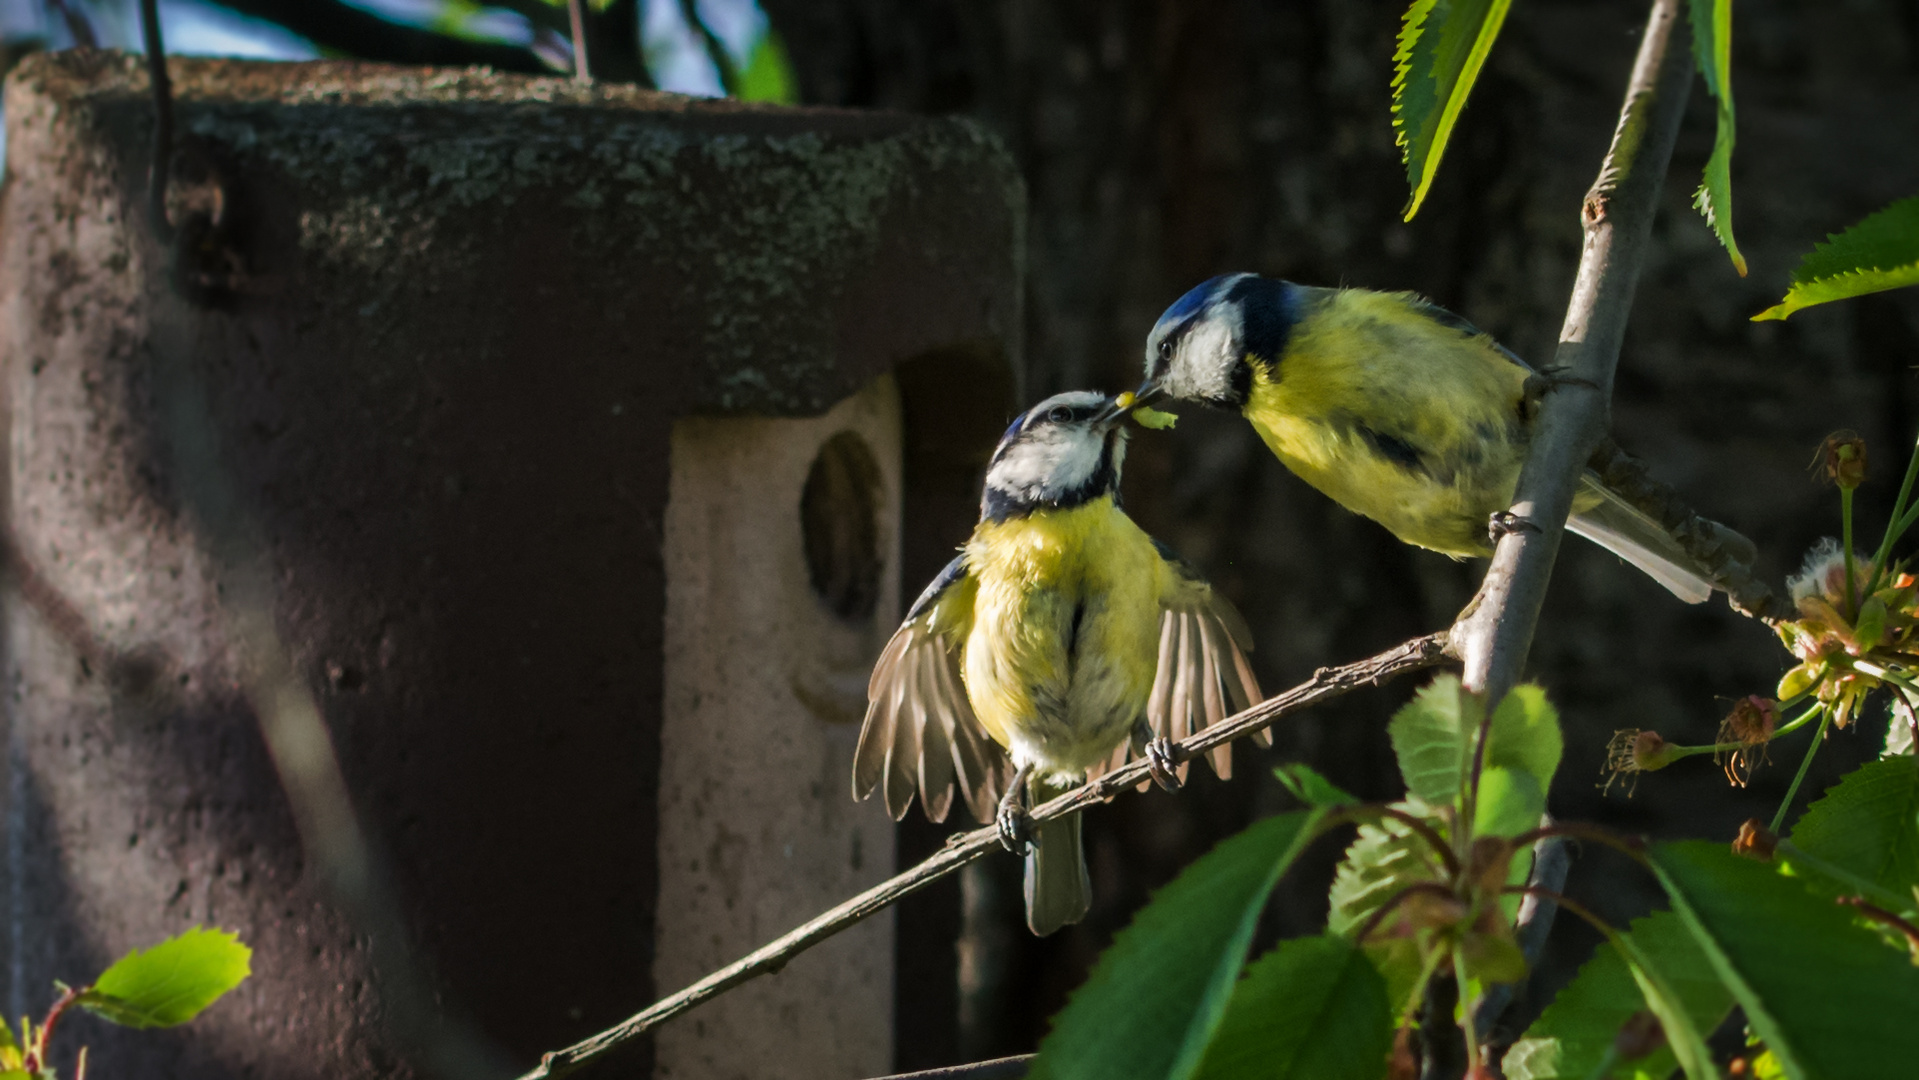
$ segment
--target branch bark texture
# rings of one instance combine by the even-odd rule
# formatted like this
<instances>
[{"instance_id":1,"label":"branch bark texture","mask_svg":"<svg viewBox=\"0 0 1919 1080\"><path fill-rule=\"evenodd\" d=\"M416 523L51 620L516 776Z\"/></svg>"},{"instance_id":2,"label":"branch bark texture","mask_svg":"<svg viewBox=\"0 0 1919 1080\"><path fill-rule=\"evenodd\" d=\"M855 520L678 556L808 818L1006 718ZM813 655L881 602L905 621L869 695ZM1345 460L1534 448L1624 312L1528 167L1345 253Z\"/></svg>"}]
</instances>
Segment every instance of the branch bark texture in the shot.
<instances>
[{"instance_id":1,"label":"branch bark texture","mask_svg":"<svg viewBox=\"0 0 1919 1080\"><path fill-rule=\"evenodd\" d=\"M1580 473L1607 433L1614 373L1653 218L1690 87L1691 51L1673 40L1679 27L1680 0L1655 0L1649 16L1612 143L1582 208L1583 252L1550 374L1557 382L1544 399L1528 457L1517 484L1512 511L1524 524L1501 537L1477 600L1453 632L1464 665L1463 682L1493 705L1514 685L1526 659Z\"/></svg>"},{"instance_id":2,"label":"branch bark texture","mask_svg":"<svg viewBox=\"0 0 1919 1080\"><path fill-rule=\"evenodd\" d=\"M954 835L940 852L903 873L835 907L736 962L659 1001L620 1024L572 1046L549 1054L521 1080L547 1080L572 1075L620 1046L642 1036L668 1020L760 975L775 973L798 954L1001 847L997 829L991 826ZM1446 635L1419 637L1375 656L1343 666L1319 669L1311 679L1175 744L1182 761L1265 728L1284 717L1357 689L1439 664L1445 657ZM1107 801L1148 779L1148 763L1139 759L1033 809L1032 818L1044 822Z\"/></svg>"}]
</instances>

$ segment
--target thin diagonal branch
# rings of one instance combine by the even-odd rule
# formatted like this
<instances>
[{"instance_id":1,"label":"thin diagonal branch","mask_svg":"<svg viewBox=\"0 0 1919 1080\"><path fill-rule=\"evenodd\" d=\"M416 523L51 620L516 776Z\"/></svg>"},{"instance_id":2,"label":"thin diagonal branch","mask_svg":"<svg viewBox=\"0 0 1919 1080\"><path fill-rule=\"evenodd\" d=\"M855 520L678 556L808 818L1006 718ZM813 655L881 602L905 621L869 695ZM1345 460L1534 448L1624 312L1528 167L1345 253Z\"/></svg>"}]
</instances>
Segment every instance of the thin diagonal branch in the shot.
<instances>
[{"instance_id":1,"label":"thin diagonal branch","mask_svg":"<svg viewBox=\"0 0 1919 1080\"><path fill-rule=\"evenodd\" d=\"M571 1075L620 1046L644 1035L665 1022L755 977L777 971L798 954L924 888L969 863L1001 849L998 830L991 826L952 836L942 850L916 866L822 914L732 964L659 1001L620 1024L572 1046L549 1054L521 1080L548 1080ZM1378 655L1343 666L1319 669L1309 680L1176 743L1176 752L1187 758L1264 729L1280 719L1359 688L1433 666L1445 659L1446 635L1438 634L1414 639ZM1139 759L1033 809L1034 821L1048 821L1110 800L1148 778L1149 764Z\"/></svg>"}]
</instances>

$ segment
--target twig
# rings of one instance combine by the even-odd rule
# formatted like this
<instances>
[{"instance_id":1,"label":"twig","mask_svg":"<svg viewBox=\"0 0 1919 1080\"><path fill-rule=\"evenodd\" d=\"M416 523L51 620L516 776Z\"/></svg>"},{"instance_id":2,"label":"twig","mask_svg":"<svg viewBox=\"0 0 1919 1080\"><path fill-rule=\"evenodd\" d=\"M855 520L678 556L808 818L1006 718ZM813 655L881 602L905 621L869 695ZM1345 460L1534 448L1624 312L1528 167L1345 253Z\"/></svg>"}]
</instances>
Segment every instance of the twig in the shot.
<instances>
[{"instance_id":1,"label":"twig","mask_svg":"<svg viewBox=\"0 0 1919 1080\"><path fill-rule=\"evenodd\" d=\"M1479 593L1453 631L1464 665L1463 684L1484 697L1487 715L1477 734L1463 820L1473 821L1472 797L1483 769L1486 735L1495 707L1515 682L1527 656L1579 475L1606 432L1613 376L1655 209L1690 86L1693 59L1688 48L1671 48L1681 0L1654 0L1611 146L1582 208L1585 244L1552 368L1559 376L1543 402L1510 510L1524 525L1502 535Z\"/></svg>"},{"instance_id":2,"label":"twig","mask_svg":"<svg viewBox=\"0 0 1919 1080\"><path fill-rule=\"evenodd\" d=\"M991 826L952 836L943 850L903 873L831 909L732 964L655 1003L621 1023L572 1046L548 1054L521 1080L546 1080L568 1076L620 1046L642 1036L665 1022L755 977L776 972L793 957L976 860L1001 849L998 829ZM1415 639L1368 659L1333 668L1320 668L1309 680L1175 744L1176 752L1187 758L1262 729L1288 715L1362 687L1438 664L1445 656L1446 635L1436 634ZM1139 759L1031 810L1033 820L1043 822L1108 801L1148 779L1149 762Z\"/></svg>"},{"instance_id":3,"label":"twig","mask_svg":"<svg viewBox=\"0 0 1919 1080\"><path fill-rule=\"evenodd\" d=\"M1660 524L1702 568L1711 573L1714 585L1727 593L1733 609L1767 622L1780 616L1778 597L1752 572L1757 550L1748 538L1724 525L1698 515L1671 488L1649 476L1645 465L1622 450L1610 437L1606 437L1586 463L1606 485Z\"/></svg>"},{"instance_id":4,"label":"twig","mask_svg":"<svg viewBox=\"0 0 1919 1080\"><path fill-rule=\"evenodd\" d=\"M568 13L573 52L574 76L575 80L583 83L591 81L584 9L585 0L567 0Z\"/></svg>"},{"instance_id":5,"label":"twig","mask_svg":"<svg viewBox=\"0 0 1919 1080\"><path fill-rule=\"evenodd\" d=\"M881 1077L874 1080L1019 1080L1026 1076L1029 1066L1036 1055L1026 1054L980 1062Z\"/></svg>"},{"instance_id":6,"label":"twig","mask_svg":"<svg viewBox=\"0 0 1919 1080\"><path fill-rule=\"evenodd\" d=\"M81 13L73 8L64 0L50 0L51 6L62 18L76 46L84 48L98 48L98 38L89 20Z\"/></svg>"},{"instance_id":7,"label":"twig","mask_svg":"<svg viewBox=\"0 0 1919 1080\"><path fill-rule=\"evenodd\" d=\"M154 128L148 194L151 227L164 245L171 242L172 232L167 213L166 198L171 171L174 116L172 94L158 9L158 0L140 0L140 11L146 62L154 111Z\"/></svg>"}]
</instances>

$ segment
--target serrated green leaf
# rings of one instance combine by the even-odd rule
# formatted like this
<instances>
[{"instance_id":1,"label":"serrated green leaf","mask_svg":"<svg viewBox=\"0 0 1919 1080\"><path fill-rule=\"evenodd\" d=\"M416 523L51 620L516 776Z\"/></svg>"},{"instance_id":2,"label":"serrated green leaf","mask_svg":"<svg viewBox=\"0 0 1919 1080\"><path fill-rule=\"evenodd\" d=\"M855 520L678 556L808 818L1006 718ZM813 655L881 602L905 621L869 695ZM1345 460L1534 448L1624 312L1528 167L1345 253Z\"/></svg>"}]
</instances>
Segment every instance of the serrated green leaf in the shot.
<instances>
[{"instance_id":1,"label":"serrated green leaf","mask_svg":"<svg viewBox=\"0 0 1919 1080\"><path fill-rule=\"evenodd\" d=\"M1029 1080L1184 1080L1192 1076L1224 1015L1248 951L1258 917L1273 887L1317 832L1323 813L1306 810L1259 821L1198 859L1155 896L1115 938L1085 982L1057 1016L1028 1071Z\"/></svg>"},{"instance_id":2,"label":"serrated green leaf","mask_svg":"<svg viewBox=\"0 0 1919 1080\"><path fill-rule=\"evenodd\" d=\"M783 44L775 33L769 29L755 43L739 76L738 96L741 100L790 105L798 103L797 80Z\"/></svg>"},{"instance_id":3,"label":"serrated green leaf","mask_svg":"<svg viewBox=\"0 0 1919 1080\"><path fill-rule=\"evenodd\" d=\"M1275 769L1275 776L1288 791L1305 804L1318 807L1351 806L1362 801L1334 784L1308 765L1296 762L1282 764Z\"/></svg>"},{"instance_id":4,"label":"serrated green leaf","mask_svg":"<svg viewBox=\"0 0 1919 1080\"><path fill-rule=\"evenodd\" d=\"M1475 805L1474 835L1512 837L1537 827L1545 807L1546 793L1534 776L1521 770L1505 766L1488 766L1482 773L1479 795Z\"/></svg>"},{"instance_id":5,"label":"serrated green leaf","mask_svg":"<svg viewBox=\"0 0 1919 1080\"><path fill-rule=\"evenodd\" d=\"M1399 821L1388 818L1376 824L1364 824L1339 865L1330 893L1329 931L1351 939L1380 906L1411 883L1444 880L1443 867L1427 844ZM1373 935L1363 948L1387 981L1389 997L1396 1007L1407 1003L1423 972L1419 945L1407 938ZM1393 807L1426 821L1444 836L1445 826L1422 800L1410 799Z\"/></svg>"},{"instance_id":6,"label":"serrated green leaf","mask_svg":"<svg viewBox=\"0 0 1919 1080\"><path fill-rule=\"evenodd\" d=\"M1277 1080L1380 1080L1393 1042L1393 1012L1385 981L1361 951L1339 936L1323 935L1286 941L1248 967L1245 977L1238 983L1197 1075L1204 1080L1225 1080L1255 1076Z\"/></svg>"},{"instance_id":7,"label":"serrated green leaf","mask_svg":"<svg viewBox=\"0 0 1919 1080\"><path fill-rule=\"evenodd\" d=\"M1754 321L1786 318L1798 310L1815 305L1919 283L1919 195L1894 202L1838 234L1831 235L1804 258L1794 272L1792 284L1779 304L1752 317Z\"/></svg>"},{"instance_id":8,"label":"serrated green leaf","mask_svg":"<svg viewBox=\"0 0 1919 1080\"><path fill-rule=\"evenodd\" d=\"M137 1028L169 1027L187 1022L250 975L251 950L230 931L197 927L145 950L135 950L111 966L75 1003L115 1024Z\"/></svg>"},{"instance_id":9,"label":"serrated green leaf","mask_svg":"<svg viewBox=\"0 0 1919 1080\"><path fill-rule=\"evenodd\" d=\"M1533 827L1544 808L1544 796L1562 755L1563 743L1556 712L1538 686L1516 687L1496 709L1488 736L1476 828L1487 821L1486 814L1495 814L1508 827L1519 821L1523 809L1531 807L1523 821L1501 835L1512 835ZM1479 699L1463 690L1456 674L1439 675L1394 716L1388 731L1410 793L1431 804L1455 804L1463 777L1470 768L1473 739L1481 714ZM1536 793L1530 802L1495 801L1491 808L1485 805L1486 795L1521 794L1528 786L1512 777L1491 777L1492 771L1504 769L1530 776Z\"/></svg>"},{"instance_id":10,"label":"serrated green leaf","mask_svg":"<svg viewBox=\"0 0 1919 1080\"><path fill-rule=\"evenodd\" d=\"M1461 777L1468 766L1471 735L1481 716L1479 699L1463 691L1458 676L1448 673L1438 676L1395 714L1389 725L1389 735L1408 790L1414 796L1434 805L1454 805L1460 791Z\"/></svg>"},{"instance_id":11,"label":"serrated green leaf","mask_svg":"<svg viewBox=\"0 0 1919 1080\"><path fill-rule=\"evenodd\" d=\"M1619 1030L1633 1014L1649 1006L1622 953L1611 944L1603 941L1575 978L1553 1000L1504 1058L1503 1069L1509 1080L1588 1080L1607 1059ZM1697 1031L1713 1031L1731 1009L1731 997L1681 920L1669 911L1637 919L1625 934L1637 945L1639 953L1657 966ZM1603 1075L1616 1080L1664 1080L1678 1064L1670 1044L1637 1061L1618 1063Z\"/></svg>"},{"instance_id":12,"label":"serrated green leaf","mask_svg":"<svg viewBox=\"0 0 1919 1080\"><path fill-rule=\"evenodd\" d=\"M1745 1012L1749 1023L1793 1080L1872 1080L1898 1074L1919 1058L1919 1025L1886 1019L1919 1016L1919 973L1903 950L1889 947L1872 932L1855 925L1847 910L1817 896L1765 864L1733 855L1725 845L1697 841L1655 844L1648 852L1650 863L1682 920Z\"/></svg>"},{"instance_id":13,"label":"serrated green leaf","mask_svg":"<svg viewBox=\"0 0 1919 1080\"><path fill-rule=\"evenodd\" d=\"M1894 895L1908 895L1919 882L1919 758L1895 757L1866 763L1843 778L1805 811L1788 835L1793 848Z\"/></svg>"},{"instance_id":14,"label":"serrated green leaf","mask_svg":"<svg viewBox=\"0 0 1919 1080\"><path fill-rule=\"evenodd\" d=\"M1747 275L1747 264L1733 236L1730 184L1730 164L1735 142L1735 112L1731 81L1731 0L1689 0L1688 7L1696 63L1717 105L1717 123L1713 150L1693 202L1725 249L1740 277Z\"/></svg>"},{"instance_id":15,"label":"serrated green leaf","mask_svg":"<svg viewBox=\"0 0 1919 1080\"><path fill-rule=\"evenodd\" d=\"M1403 18L1394 60L1394 126L1411 192L1403 217L1410 221L1424 201L1455 126L1509 10L1511 0L1414 0Z\"/></svg>"}]
</instances>

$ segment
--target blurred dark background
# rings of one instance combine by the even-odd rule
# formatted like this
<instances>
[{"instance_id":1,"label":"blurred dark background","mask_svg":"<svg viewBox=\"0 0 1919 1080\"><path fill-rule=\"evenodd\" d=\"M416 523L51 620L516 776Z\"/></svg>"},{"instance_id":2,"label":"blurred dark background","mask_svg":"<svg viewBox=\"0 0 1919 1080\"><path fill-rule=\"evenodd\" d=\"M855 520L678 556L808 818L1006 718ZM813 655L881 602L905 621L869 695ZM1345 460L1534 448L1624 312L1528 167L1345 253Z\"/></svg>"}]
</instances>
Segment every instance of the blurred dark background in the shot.
<instances>
[{"instance_id":1,"label":"blurred dark background","mask_svg":"<svg viewBox=\"0 0 1919 1080\"><path fill-rule=\"evenodd\" d=\"M1343 0L735 0L619 0L595 7L588 49L597 75L691 92L977 116L1013 149L1029 188L1024 397L1084 386L1119 389L1136 382L1143 336L1163 306L1207 275L1245 269L1306 282L1417 290L1462 313L1536 363L1551 356L1579 251L1578 209L1611 133L1645 4L1535 0L1515 5L1419 219L1400 221L1407 191L1390 124L1391 60L1403 4ZM1817 538L1838 531L1837 496L1813 484L1806 467L1822 436L1844 426L1867 437L1875 464L1859 502L1863 535L1875 539L1914 435L1919 299L1911 290L1813 309L1780 324L1747 321L1782 294L1796 259L1821 238L1919 186L1919 0L1744 0L1733 19L1739 144L1734 163L1734 224L1753 271L1741 280L1689 204L1713 137L1710 102L1696 94L1676 155L1619 372L1613 422L1617 439L1705 512L1754 538L1766 576L1779 582ZM1017 865L1001 858L908 902L901 912L899 1067L916 1068L1029 1050L1098 952L1147 895L1220 837L1288 804L1266 765L1302 759L1364 797L1400 794L1384 726L1413 683L1366 691L1281 726L1270 753L1241 746L1236 781L1221 784L1198 767L1185 794L1126 797L1086 819L1096 904L1085 923L1044 941L1019 931ZM1196 562L1246 611L1260 646L1254 660L1269 691L1448 624L1482 569L1404 546L1291 478L1236 417L1186 412L1174 433L1136 438L1125 492L1142 525ZM1734 697L1770 689L1786 658L1765 628L1713 603L1687 608L1613 558L1575 539L1564 549L1529 667L1564 713L1568 751L1551 798L1554 813L1652 833L1729 839L1745 817L1771 815L1806 744L1793 738L1740 790L1701 757L1604 792L1604 746L1616 728L1650 728L1682 743L1708 742ZM164 6L176 47L288 57L324 54L553 72L569 64L564 7L533 0L495 4L234 0ZM129 3L0 1L8 51L68 45L84 31L111 45L138 40ZM1578 854L1569 891L1616 922L1652 906L1654 886L1627 864L1589 847ZM1342 837L1289 879L1268 916L1271 935L1314 930ZM1819 755L1800 801L1880 749L1886 720L1878 709ZM1567 980L1595 938L1569 919L1557 929L1534 990ZM910 818L900 834L902 864L935 848L947 830Z\"/></svg>"}]
</instances>

